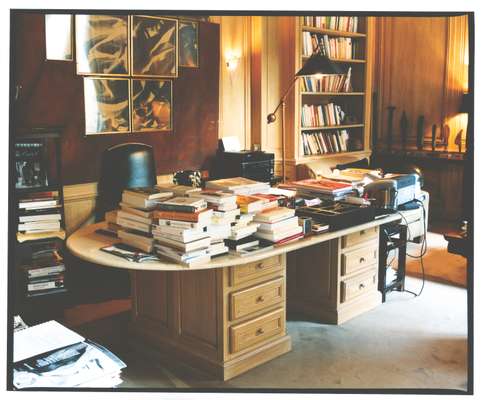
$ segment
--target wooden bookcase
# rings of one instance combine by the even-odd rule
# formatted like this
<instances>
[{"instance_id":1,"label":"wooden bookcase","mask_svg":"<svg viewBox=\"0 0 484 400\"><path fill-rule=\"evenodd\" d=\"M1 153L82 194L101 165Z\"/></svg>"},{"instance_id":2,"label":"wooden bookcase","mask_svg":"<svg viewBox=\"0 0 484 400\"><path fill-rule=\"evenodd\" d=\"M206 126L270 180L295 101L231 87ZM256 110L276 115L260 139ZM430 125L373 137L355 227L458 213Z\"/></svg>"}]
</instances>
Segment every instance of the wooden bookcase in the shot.
<instances>
[{"instance_id":1,"label":"wooden bookcase","mask_svg":"<svg viewBox=\"0 0 484 400\"><path fill-rule=\"evenodd\" d=\"M296 164L302 164L323 158L336 157L345 154L359 155L363 157L369 155L370 151L371 91L373 61L372 57L373 47L374 17L359 16L357 32L352 32L319 28L305 24L305 17L297 17L295 23L296 34L295 55L295 71L299 70L308 58L304 53L303 39L304 31L321 35L326 35L330 38L351 38L352 42L357 44L356 54L352 59L331 58L333 62L337 63L345 73L351 68L351 82L352 88L350 92L316 92L303 91L302 77L296 83L294 93L295 97L294 102L295 109L294 116L294 151L293 156ZM316 131L325 132L332 132L345 129L349 137L349 151L318 154L305 155L302 137L303 133L308 133ZM301 121L302 105L319 105L327 103L333 103L342 107L346 115L352 117L349 121L337 126L303 127Z\"/></svg>"}]
</instances>

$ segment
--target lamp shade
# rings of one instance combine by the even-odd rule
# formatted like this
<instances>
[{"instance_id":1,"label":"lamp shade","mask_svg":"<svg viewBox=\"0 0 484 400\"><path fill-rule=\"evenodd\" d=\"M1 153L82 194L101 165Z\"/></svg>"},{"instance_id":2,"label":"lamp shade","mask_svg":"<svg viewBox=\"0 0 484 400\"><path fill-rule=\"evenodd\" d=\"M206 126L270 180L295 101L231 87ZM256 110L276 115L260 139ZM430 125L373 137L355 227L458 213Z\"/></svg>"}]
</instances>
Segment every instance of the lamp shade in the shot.
<instances>
[{"instance_id":1,"label":"lamp shade","mask_svg":"<svg viewBox=\"0 0 484 400\"><path fill-rule=\"evenodd\" d=\"M343 72L337 64L333 62L327 57L318 52L313 54L296 74L296 76L307 76L321 74L342 74Z\"/></svg>"},{"instance_id":2,"label":"lamp shade","mask_svg":"<svg viewBox=\"0 0 484 400\"><path fill-rule=\"evenodd\" d=\"M459 110L460 113L469 113L471 108L471 97L469 93L464 93L462 96L462 101Z\"/></svg>"}]
</instances>

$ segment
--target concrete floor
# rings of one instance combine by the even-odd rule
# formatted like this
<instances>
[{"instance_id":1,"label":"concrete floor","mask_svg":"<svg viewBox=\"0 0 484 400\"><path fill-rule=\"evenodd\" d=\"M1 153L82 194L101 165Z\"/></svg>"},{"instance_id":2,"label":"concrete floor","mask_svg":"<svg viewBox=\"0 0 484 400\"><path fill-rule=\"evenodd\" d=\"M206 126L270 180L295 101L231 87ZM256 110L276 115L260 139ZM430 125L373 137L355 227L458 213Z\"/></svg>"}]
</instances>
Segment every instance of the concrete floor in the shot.
<instances>
[{"instance_id":1,"label":"concrete floor","mask_svg":"<svg viewBox=\"0 0 484 400\"><path fill-rule=\"evenodd\" d=\"M121 375L124 381L120 388L154 389L187 388L204 388L235 389L239 388L290 389L452 389L467 390L467 289L434 282L426 282L424 291L420 297L414 298L412 294L395 292L388 295L387 302L373 310L339 326L327 325L304 321L288 321L288 334L292 337L293 348L291 352L226 382L214 380L203 373L171 360L159 361L147 360L129 351L125 345L111 343L111 347L128 365ZM91 326L83 333L108 345L103 339L99 329ZM418 292L421 284L420 279L407 277L407 289Z\"/></svg>"}]
</instances>

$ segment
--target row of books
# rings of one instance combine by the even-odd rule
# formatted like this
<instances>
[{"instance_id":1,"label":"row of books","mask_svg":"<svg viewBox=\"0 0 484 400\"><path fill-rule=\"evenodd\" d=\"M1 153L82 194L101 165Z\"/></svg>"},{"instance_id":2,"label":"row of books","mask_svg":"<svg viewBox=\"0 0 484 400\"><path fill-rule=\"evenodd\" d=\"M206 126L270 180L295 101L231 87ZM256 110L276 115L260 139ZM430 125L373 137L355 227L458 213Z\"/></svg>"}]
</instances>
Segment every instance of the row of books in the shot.
<instances>
[{"instance_id":1,"label":"row of books","mask_svg":"<svg viewBox=\"0 0 484 400\"><path fill-rule=\"evenodd\" d=\"M304 16L304 25L310 27L314 27L322 29L327 29L343 31L348 32L358 32L358 16Z\"/></svg>"},{"instance_id":2,"label":"row of books","mask_svg":"<svg viewBox=\"0 0 484 400\"><path fill-rule=\"evenodd\" d=\"M41 242L32 246L32 256L29 264L23 266L23 271L25 275L26 289L26 296L29 297L41 296L56 293L66 292L64 279L65 267L63 258L60 254L56 242L50 241L48 242Z\"/></svg>"},{"instance_id":3,"label":"row of books","mask_svg":"<svg viewBox=\"0 0 484 400\"><path fill-rule=\"evenodd\" d=\"M330 58L339 59L344 59L348 60L355 59L358 51L358 41L351 38L343 37L330 37L326 35L308 32L303 32L303 56L310 56L319 48L323 54Z\"/></svg>"},{"instance_id":4,"label":"row of books","mask_svg":"<svg viewBox=\"0 0 484 400\"><path fill-rule=\"evenodd\" d=\"M301 135L304 155L311 155L324 154L350 151L348 144L349 136L346 130L337 130L335 131L322 131L302 132Z\"/></svg>"},{"instance_id":5,"label":"row of books","mask_svg":"<svg viewBox=\"0 0 484 400\"><path fill-rule=\"evenodd\" d=\"M322 75L318 77L312 76L308 76L302 77L301 82L301 90L305 92L352 92L351 79L351 67L349 67L347 74L328 74Z\"/></svg>"},{"instance_id":6,"label":"row of books","mask_svg":"<svg viewBox=\"0 0 484 400\"><path fill-rule=\"evenodd\" d=\"M61 231L61 206L59 200L59 195L58 191L49 191L47 192L38 192L26 194L21 197L18 202L18 232L25 234L51 232Z\"/></svg>"},{"instance_id":7,"label":"row of books","mask_svg":"<svg viewBox=\"0 0 484 400\"><path fill-rule=\"evenodd\" d=\"M301 127L306 127L338 126L344 122L345 114L341 106L333 103L328 103L324 104L319 104L315 105L303 104L301 112Z\"/></svg>"}]
</instances>

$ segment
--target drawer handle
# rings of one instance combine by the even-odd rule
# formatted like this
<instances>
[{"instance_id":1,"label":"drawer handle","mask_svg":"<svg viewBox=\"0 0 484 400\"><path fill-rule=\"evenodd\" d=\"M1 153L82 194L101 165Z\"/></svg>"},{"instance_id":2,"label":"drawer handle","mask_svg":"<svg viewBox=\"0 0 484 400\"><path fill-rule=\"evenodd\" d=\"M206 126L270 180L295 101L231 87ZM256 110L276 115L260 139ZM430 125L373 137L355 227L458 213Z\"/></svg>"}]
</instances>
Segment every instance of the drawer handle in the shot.
<instances>
[{"instance_id":1,"label":"drawer handle","mask_svg":"<svg viewBox=\"0 0 484 400\"><path fill-rule=\"evenodd\" d=\"M256 303L259 303L264 302L264 297L262 296L258 296L256 299Z\"/></svg>"},{"instance_id":2,"label":"drawer handle","mask_svg":"<svg viewBox=\"0 0 484 400\"><path fill-rule=\"evenodd\" d=\"M361 290L365 288L365 284L361 283L359 286L359 290Z\"/></svg>"},{"instance_id":3,"label":"drawer handle","mask_svg":"<svg viewBox=\"0 0 484 400\"><path fill-rule=\"evenodd\" d=\"M365 234L365 230L361 230L363 231L360 231L360 236Z\"/></svg>"},{"instance_id":4,"label":"drawer handle","mask_svg":"<svg viewBox=\"0 0 484 400\"><path fill-rule=\"evenodd\" d=\"M262 262L257 264L256 265L256 269L260 269L264 268L264 266Z\"/></svg>"},{"instance_id":5,"label":"drawer handle","mask_svg":"<svg viewBox=\"0 0 484 400\"><path fill-rule=\"evenodd\" d=\"M363 257L361 257L359 261L361 263L365 262L365 258Z\"/></svg>"},{"instance_id":6,"label":"drawer handle","mask_svg":"<svg viewBox=\"0 0 484 400\"><path fill-rule=\"evenodd\" d=\"M255 333L257 337L258 336L264 334L264 329L262 328L258 328Z\"/></svg>"}]
</instances>

